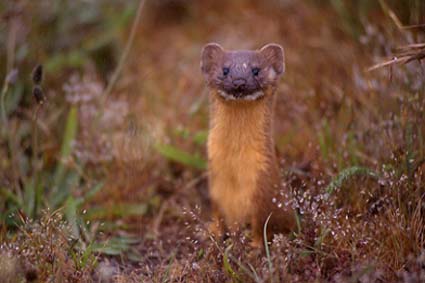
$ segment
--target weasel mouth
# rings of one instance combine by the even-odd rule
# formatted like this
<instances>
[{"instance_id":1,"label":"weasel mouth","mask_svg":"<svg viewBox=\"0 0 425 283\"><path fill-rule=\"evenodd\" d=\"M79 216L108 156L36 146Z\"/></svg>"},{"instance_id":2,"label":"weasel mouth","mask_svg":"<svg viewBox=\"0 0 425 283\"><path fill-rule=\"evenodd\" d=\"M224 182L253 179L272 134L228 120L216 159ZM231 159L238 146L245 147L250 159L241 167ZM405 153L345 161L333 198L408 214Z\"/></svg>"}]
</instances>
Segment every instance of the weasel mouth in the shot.
<instances>
[{"instance_id":1,"label":"weasel mouth","mask_svg":"<svg viewBox=\"0 0 425 283\"><path fill-rule=\"evenodd\" d=\"M222 90L219 90L218 93L220 96L226 100L238 100L253 101L258 99L264 96L264 92L262 91L256 91L252 93L236 92L228 93Z\"/></svg>"}]
</instances>

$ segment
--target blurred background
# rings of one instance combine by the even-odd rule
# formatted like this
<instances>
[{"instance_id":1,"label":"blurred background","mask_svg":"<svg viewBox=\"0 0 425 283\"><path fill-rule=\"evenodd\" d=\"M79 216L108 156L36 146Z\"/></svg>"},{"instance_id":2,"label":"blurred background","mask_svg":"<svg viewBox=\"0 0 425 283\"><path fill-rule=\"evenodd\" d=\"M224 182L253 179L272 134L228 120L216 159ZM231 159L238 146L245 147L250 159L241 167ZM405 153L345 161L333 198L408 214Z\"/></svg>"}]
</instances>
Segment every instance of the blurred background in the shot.
<instances>
[{"instance_id":1,"label":"blurred background","mask_svg":"<svg viewBox=\"0 0 425 283\"><path fill-rule=\"evenodd\" d=\"M313 0L223 1L166 0L148 1L124 0L11 0L0 1L0 76L1 80L0 175L0 261L0 279L58 283L59 277L74 282L419 282L425 278L424 192L425 134L424 112L425 2L421 0ZM245 240L222 242L211 238L205 228L209 219L205 142L208 134L208 93L199 68L201 48L208 42L217 42L228 49L257 49L270 42L281 44L285 50L287 68L278 88L275 129L276 145L281 157L282 190L294 193L294 205L311 225L311 230L299 230L294 238L279 237L271 244L271 254L263 255L246 247Z\"/></svg>"}]
</instances>

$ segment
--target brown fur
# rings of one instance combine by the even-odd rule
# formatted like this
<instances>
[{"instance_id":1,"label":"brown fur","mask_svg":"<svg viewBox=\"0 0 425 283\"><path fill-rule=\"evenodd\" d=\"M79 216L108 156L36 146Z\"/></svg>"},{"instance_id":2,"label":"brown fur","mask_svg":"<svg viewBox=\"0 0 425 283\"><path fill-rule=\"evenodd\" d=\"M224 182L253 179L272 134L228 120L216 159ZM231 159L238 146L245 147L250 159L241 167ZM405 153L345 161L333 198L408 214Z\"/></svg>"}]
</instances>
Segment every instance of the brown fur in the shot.
<instances>
[{"instance_id":1,"label":"brown fur","mask_svg":"<svg viewBox=\"0 0 425 283\"><path fill-rule=\"evenodd\" d=\"M282 201L282 196L279 196L278 188L280 184L279 171L273 140L273 112L275 101L275 88L279 79L284 72L285 68L283 48L276 44L269 44L256 51L243 50L235 51L226 51L219 44L211 43L204 47L201 58L201 69L211 90L210 130L208 144L210 194L213 206L213 218L212 233L221 234L226 228L233 233L246 224L251 225L255 245L260 245L263 233L263 228L267 218L271 215L268 225L268 234L269 238L276 232L291 232L295 226L295 215L291 207L285 204L278 208L278 202Z\"/></svg>"},{"instance_id":2,"label":"brown fur","mask_svg":"<svg viewBox=\"0 0 425 283\"><path fill-rule=\"evenodd\" d=\"M254 101L225 101L215 94L211 95L210 131L208 141L208 150L210 182L210 195L213 203L215 228L223 229L222 225L217 223L224 221L225 226L233 232L245 224L251 224L254 241L258 242L262 237L263 226L268 216L272 213L268 228L269 237L275 232L289 232L294 229L295 221L293 210L289 208L279 209L271 200L278 195L277 187L280 183L279 172L272 136L273 127L272 123L274 102L275 98L274 92L271 87L265 90L265 95L262 99Z\"/></svg>"}]
</instances>

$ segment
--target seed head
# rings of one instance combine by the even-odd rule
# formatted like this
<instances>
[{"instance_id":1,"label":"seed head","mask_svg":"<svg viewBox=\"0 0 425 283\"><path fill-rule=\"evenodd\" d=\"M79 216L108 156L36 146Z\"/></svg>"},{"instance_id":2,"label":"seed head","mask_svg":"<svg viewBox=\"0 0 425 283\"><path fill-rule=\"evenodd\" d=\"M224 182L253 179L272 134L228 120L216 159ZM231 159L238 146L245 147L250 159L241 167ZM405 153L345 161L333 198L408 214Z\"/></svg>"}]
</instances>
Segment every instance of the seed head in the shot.
<instances>
[{"instance_id":1,"label":"seed head","mask_svg":"<svg viewBox=\"0 0 425 283\"><path fill-rule=\"evenodd\" d=\"M34 84L38 85L42 82L43 76L43 68L41 64L38 64L34 69L32 73L32 79Z\"/></svg>"},{"instance_id":2,"label":"seed head","mask_svg":"<svg viewBox=\"0 0 425 283\"><path fill-rule=\"evenodd\" d=\"M33 95L37 103L41 105L42 104L44 103L46 99L43 92L42 88L38 85L35 85L33 89Z\"/></svg>"}]
</instances>

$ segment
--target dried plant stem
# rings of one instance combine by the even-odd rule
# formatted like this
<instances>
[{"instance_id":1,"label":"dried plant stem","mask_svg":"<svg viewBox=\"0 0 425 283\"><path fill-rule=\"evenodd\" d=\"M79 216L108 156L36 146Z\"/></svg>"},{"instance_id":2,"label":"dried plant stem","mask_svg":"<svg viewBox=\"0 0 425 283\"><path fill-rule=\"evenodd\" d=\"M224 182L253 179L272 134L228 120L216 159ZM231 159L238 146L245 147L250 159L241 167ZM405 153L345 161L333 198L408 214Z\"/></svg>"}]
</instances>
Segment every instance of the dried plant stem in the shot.
<instances>
[{"instance_id":1,"label":"dried plant stem","mask_svg":"<svg viewBox=\"0 0 425 283\"><path fill-rule=\"evenodd\" d=\"M388 15L397 27L401 31L404 27L402 23L393 10L391 10L385 0L378 0L379 3L385 14L386 13Z\"/></svg>"},{"instance_id":2,"label":"dried plant stem","mask_svg":"<svg viewBox=\"0 0 425 283\"><path fill-rule=\"evenodd\" d=\"M37 120L39 111L41 107L41 105L37 105L36 109L33 116L32 123L32 150L32 158L33 164L32 164L34 172L36 170L36 166L35 161L36 161L38 148L37 139L38 132L37 125Z\"/></svg>"},{"instance_id":3,"label":"dried plant stem","mask_svg":"<svg viewBox=\"0 0 425 283\"><path fill-rule=\"evenodd\" d=\"M415 43L406 45L396 48L396 53L394 57L390 60L376 64L368 68L367 71L372 71L383 67L390 66L397 64L406 64L413 61L422 61L425 57L425 43ZM412 29L425 27L425 24L421 24L408 26L404 26L393 10L391 10L387 3L383 0L379 0L379 4L384 12L393 22L401 33L403 33L407 30Z\"/></svg>"},{"instance_id":4,"label":"dried plant stem","mask_svg":"<svg viewBox=\"0 0 425 283\"><path fill-rule=\"evenodd\" d=\"M8 131L8 125L7 116L5 108L5 100L7 92L8 92L9 86L8 74L12 71L14 63L15 49L17 26L16 21L12 20L11 22L11 26L8 33L7 44L6 70L6 73L2 89L1 96L1 100L0 102L1 106L2 118L2 122L4 126L5 131Z\"/></svg>"},{"instance_id":5,"label":"dried plant stem","mask_svg":"<svg viewBox=\"0 0 425 283\"><path fill-rule=\"evenodd\" d=\"M8 89L8 85L7 78L6 78L2 89L0 101L0 105L1 109L0 108L1 113L2 123L4 131L7 131L8 127L8 123L7 118L5 106L5 99Z\"/></svg>"},{"instance_id":6,"label":"dried plant stem","mask_svg":"<svg viewBox=\"0 0 425 283\"><path fill-rule=\"evenodd\" d=\"M145 1L146 0L140 0L137 12L131 28L130 34L125 47L118 64L104 92L102 102L102 106L103 106L107 98L113 89L122 71L122 69L126 61L130 51L133 44L137 29L138 26L140 21L143 8Z\"/></svg>"},{"instance_id":7,"label":"dried plant stem","mask_svg":"<svg viewBox=\"0 0 425 283\"><path fill-rule=\"evenodd\" d=\"M22 196L21 192L19 188L19 170L17 167L17 161L16 154L14 146L13 137L10 131L7 116L5 110L4 101L7 91L8 87L6 85L3 89L1 96L1 100L0 105L1 103L2 119L2 123L4 131L4 134L7 141L8 149L10 154L12 171L12 178L16 194L21 198Z\"/></svg>"},{"instance_id":8,"label":"dried plant stem","mask_svg":"<svg viewBox=\"0 0 425 283\"><path fill-rule=\"evenodd\" d=\"M6 69L6 77L5 77L1 93L0 102L0 108L2 119L2 127L4 130L4 134L6 138L11 159L12 175L15 190L17 195L22 199L21 193L19 189L19 171L17 167L17 160L14 145L12 141L12 136L10 132L8 119L6 111L5 102L9 87L10 82L8 76L12 70L14 65L15 50L16 40L16 35L18 26L16 21L12 20L10 28L8 34L7 46Z\"/></svg>"},{"instance_id":9,"label":"dried plant stem","mask_svg":"<svg viewBox=\"0 0 425 283\"><path fill-rule=\"evenodd\" d=\"M271 258L270 251L267 238L267 226L272 214L273 213L270 213L266 220L264 225L263 228L263 236L264 244L269 271L271 277L271 281L272 283L274 282L273 271L273 266Z\"/></svg>"},{"instance_id":10,"label":"dried plant stem","mask_svg":"<svg viewBox=\"0 0 425 283\"><path fill-rule=\"evenodd\" d=\"M41 194L38 192L37 187L39 175L39 167L37 163L38 147L38 133L37 120L39 111L42 105L38 104L34 113L32 121L32 161L33 179L34 189L37 190L35 195L34 210L33 212L35 216L36 214L38 209L38 205L41 201Z\"/></svg>"},{"instance_id":11,"label":"dried plant stem","mask_svg":"<svg viewBox=\"0 0 425 283\"><path fill-rule=\"evenodd\" d=\"M403 29L418 29L425 28L425 24L414 24L412 25L407 25L403 26Z\"/></svg>"}]
</instances>

